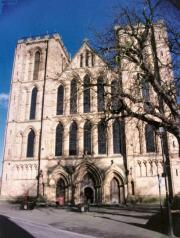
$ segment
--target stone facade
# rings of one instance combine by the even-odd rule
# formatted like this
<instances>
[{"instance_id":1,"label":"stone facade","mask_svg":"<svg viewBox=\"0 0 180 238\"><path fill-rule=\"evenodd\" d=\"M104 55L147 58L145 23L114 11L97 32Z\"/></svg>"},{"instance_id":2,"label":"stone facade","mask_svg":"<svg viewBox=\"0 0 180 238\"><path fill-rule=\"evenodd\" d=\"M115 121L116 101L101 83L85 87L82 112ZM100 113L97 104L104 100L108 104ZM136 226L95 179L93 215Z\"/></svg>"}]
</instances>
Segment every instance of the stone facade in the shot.
<instances>
[{"instance_id":1,"label":"stone facade","mask_svg":"<svg viewBox=\"0 0 180 238\"><path fill-rule=\"evenodd\" d=\"M90 90L90 112L84 114L83 105L83 94L82 83L84 78L87 74L92 84L97 85L97 80L100 76L110 82L117 76L109 69L101 57L85 41L72 60L67 52L59 35L55 34L41 37L23 39L19 41L15 53L10 98L5 141L2 182L1 198L14 199L25 195L36 196L37 192L37 179L39 175L39 194L46 196L48 200L68 203L73 201L77 204L89 199L92 203L123 203L128 196L158 196L158 178L157 174L162 175L162 157L160 139L156 140L157 151L153 153L146 153L145 124L134 119L123 121L124 132L123 136L124 148L122 153L114 153L113 146L113 120L109 121L107 129L106 154L98 154L98 143L102 139L98 138L98 123L103 116L103 112L97 112L97 90L95 85ZM178 147L176 139L168 135L172 177L174 194L180 192L180 164L178 156ZM70 129L73 121L77 123L77 155L69 155ZM91 140L92 154L84 152L84 124L88 120L92 123ZM70 113L71 83L73 79L78 79L77 92L77 113ZM56 128L60 122L63 128L62 155L55 156L56 140ZM63 85L63 114L57 115L57 97L59 85ZM37 87L35 118L29 120L32 101L32 90ZM33 130L34 134L33 149L33 157L27 157L28 135ZM38 51L40 55L40 60L37 68L38 72L35 79L35 55ZM129 76L128 72L123 72L123 77L127 80ZM162 193L164 193L164 181L162 177L161 184Z\"/></svg>"}]
</instances>

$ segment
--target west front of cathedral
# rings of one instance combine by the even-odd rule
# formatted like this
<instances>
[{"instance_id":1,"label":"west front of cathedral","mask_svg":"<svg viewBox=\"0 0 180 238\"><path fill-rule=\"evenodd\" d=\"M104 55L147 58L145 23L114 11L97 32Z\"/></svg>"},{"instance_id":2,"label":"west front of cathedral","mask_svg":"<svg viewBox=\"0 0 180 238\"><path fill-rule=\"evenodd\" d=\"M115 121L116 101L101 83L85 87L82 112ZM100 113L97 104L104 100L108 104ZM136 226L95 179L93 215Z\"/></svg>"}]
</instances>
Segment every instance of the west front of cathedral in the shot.
<instances>
[{"instance_id":1,"label":"west front of cathedral","mask_svg":"<svg viewBox=\"0 0 180 238\"><path fill-rule=\"evenodd\" d=\"M104 109L106 105L105 87L104 81L108 82L112 86L108 89L111 95L116 87L117 74L107 67L105 62L91 47L88 42L84 41L81 47L72 59L70 57L59 35L54 34L19 40L15 52L6 132L2 180L1 197L8 200L23 197L27 195L34 197L38 195L44 196L48 201L57 202L63 205L72 203L79 204L88 201L93 204L117 204L124 203L129 199L147 197L158 197L160 184L163 195L165 192L164 180L162 176L163 170L162 152L160 139L154 132L151 126L135 119L123 119L116 117L110 120L105 120ZM178 156L178 145L176 140L172 135L168 135L168 147L170 159L172 182L172 189L174 194L180 193L180 164ZM129 74L122 74L126 81Z\"/></svg>"}]
</instances>

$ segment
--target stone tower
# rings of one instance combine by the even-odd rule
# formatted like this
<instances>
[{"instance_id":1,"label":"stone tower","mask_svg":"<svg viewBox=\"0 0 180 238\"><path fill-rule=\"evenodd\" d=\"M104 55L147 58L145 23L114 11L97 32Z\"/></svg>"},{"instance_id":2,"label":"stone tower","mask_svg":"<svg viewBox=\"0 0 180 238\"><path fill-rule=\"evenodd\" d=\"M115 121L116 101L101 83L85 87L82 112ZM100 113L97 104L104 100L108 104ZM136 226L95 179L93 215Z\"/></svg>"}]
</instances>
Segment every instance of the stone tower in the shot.
<instances>
[{"instance_id":1,"label":"stone tower","mask_svg":"<svg viewBox=\"0 0 180 238\"><path fill-rule=\"evenodd\" d=\"M2 197L21 196L27 192L27 188L31 187L31 195L36 195L37 187L38 159L44 152L43 148L47 142L48 134L42 138L43 130L48 124L48 119L51 114L51 98L46 97L52 89L51 83L63 70L69 62L70 60L69 56L58 34L41 36L39 37L28 38L19 40L15 52L12 77L10 98L6 134L3 168L3 174L2 179L3 183L1 193ZM33 154L34 160L27 160L27 137L31 131L35 134L35 144ZM34 100L35 107L31 108L33 103L30 101ZM53 90L51 94L57 94Z\"/></svg>"}]
</instances>

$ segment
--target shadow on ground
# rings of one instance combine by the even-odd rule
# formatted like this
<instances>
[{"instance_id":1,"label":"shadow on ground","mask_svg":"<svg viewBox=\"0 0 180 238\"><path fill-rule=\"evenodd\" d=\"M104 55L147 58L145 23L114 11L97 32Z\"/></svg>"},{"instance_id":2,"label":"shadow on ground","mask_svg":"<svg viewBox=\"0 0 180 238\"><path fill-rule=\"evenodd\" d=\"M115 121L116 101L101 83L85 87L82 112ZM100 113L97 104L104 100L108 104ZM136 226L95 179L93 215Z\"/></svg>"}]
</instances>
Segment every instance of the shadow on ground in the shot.
<instances>
[{"instance_id":1,"label":"shadow on ground","mask_svg":"<svg viewBox=\"0 0 180 238\"><path fill-rule=\"evenodd\" d=\"M121 222L135 226L158 232L163 234L168 235L168 225L167 214L166 210L163 210L163 214L162 214L156 210L156 213L152 215L140 215L128 214L114 213L106 211L107 212L99 211L96 213L100 213L105 214L125 216L135 218L141 218L148 219L149 216L149 218L148 222L145 224L136 223L130 222L120 221L111 217L101 216L102 218L112 220L117 222ZM180 237L180 213L179 211L177 212L173 212L172 214L173 222L173 226L174 234L176 237ZM142 208L140 209L132 209L130 210L132 211L138 211L142 213ZM125 210L129 210L131 209L128 209Z\"/></svg>"},{"instance_id":2,"label":"shadow on ground","mask_svg":"<svg viewBox=\"0 0 180 238\"><path fill-rule=\"evenodd\" d=\"M15 237L20 238L34 238L33 236L26 231L20 227L15 223L9 219L9 218L2 215L0 215L0 238L11 238Z\"/></svg>"},{"instance_id":3,"label":"shadow on ground","mask_svg":"<svg viewBox=\"0 0 180 238\"><path fill-rule=\"evenodd\" d=\"M168 235L168 229L169 225L168 224L167 215L166 211L163 211L163 215L160 213L153 215L145 225L141 224L133 223L128 223L128 224L136 226L147 229L154 231L159 232L163 234ZM172 213L173 225L173 230L174 234L176 237L180 237L180 213L178 212L174 213Z\"/></svg>"},{"instance_id":4,"label":"shadow on ground","mask_svg":"<svg viewBox=\"0 0 180 238\"><path fill-rule=\"evenodd\" d=\"M145 226L146 229L149 229L160 232L164 234L168 234L168 226L167 213L164 209L163 214L163 216L159 213L151 217L147 224ZM180 237L180 212L173 212L172 214L173 222L173 226L174 234L176 237Z\"/></svg>"}]
</instances>

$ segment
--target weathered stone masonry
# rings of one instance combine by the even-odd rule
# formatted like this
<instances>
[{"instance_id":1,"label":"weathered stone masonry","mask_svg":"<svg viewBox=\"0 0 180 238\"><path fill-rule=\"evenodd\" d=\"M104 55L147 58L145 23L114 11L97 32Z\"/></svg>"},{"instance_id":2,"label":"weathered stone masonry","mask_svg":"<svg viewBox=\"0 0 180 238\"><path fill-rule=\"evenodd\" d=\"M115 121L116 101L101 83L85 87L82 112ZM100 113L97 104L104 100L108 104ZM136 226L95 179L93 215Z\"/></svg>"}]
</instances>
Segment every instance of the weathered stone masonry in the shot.
<instances>
[{"instance_id":1,"label":"weathered stone masonry","mask_svg":"<svg viewBox=\"0 0 180 238\"><path fill-rule=\"evenodd\" d=\"M93 203L123 203L128 196L158 196L158 181L157 174L162 174L162 157L159 137L156 141L156 152L147 152L145 133L145 125L141 122L137 123L135 119L125 121L125 137L121 138L126 141L126 160L128 177L121 148L113 145L122 142L118 136L114 139L113 135L115 126L115 121L109 121L106 136L105 153L99 153L99 144L103 137L99 138L97 133L101 133L99 123L103 117L103 112L98 110L97 88L90 88L90 112L84 112L84 107L85 96L82 87L83 80L87 77L95 86L100 78L112 82L116 77L115 73L109 70L102 58L88 45L85 41L75 56L71 59L59 35L55 34L41 37L23 39L18 41L15 53L6 133L2 181L1 198L12 199L23 196L27 193L31 196L37 196L38 155L40 155L40 194L46 196L48 200L69 203L73 201L78 204L88 199ZM169 135L169 149L171 160L171 167L174 193L180 192L180 182L179 178L180 164L178 157L178 146L175 138ZM72 80L77 79L77 112L71 113L70 103ZM58 144L62 148L56 153L56 136L58 124L62 130ZM57 114L58 90L61 85L60 107L63 113ZM88 120L91 126L91 132L85 135L84 127ZM85 151L84 136L90 139L91 146L85 145L91 152ZM32 93L34 89L35 110L33 115L32 108ZM70 137L77 136L75 148L72 142L70 146ZM72 128L73 121L76 128L77 134L73 134ZM123 73L124 80L131 76L127 73ZM162 191L164 194L164 183L162 178ZM40 131L41 133L40 154L39 150ZM44 86L44 103L42 105L43 93ZM70 152L71 147L77 150Z\"/></svg>"}]
</instances>

